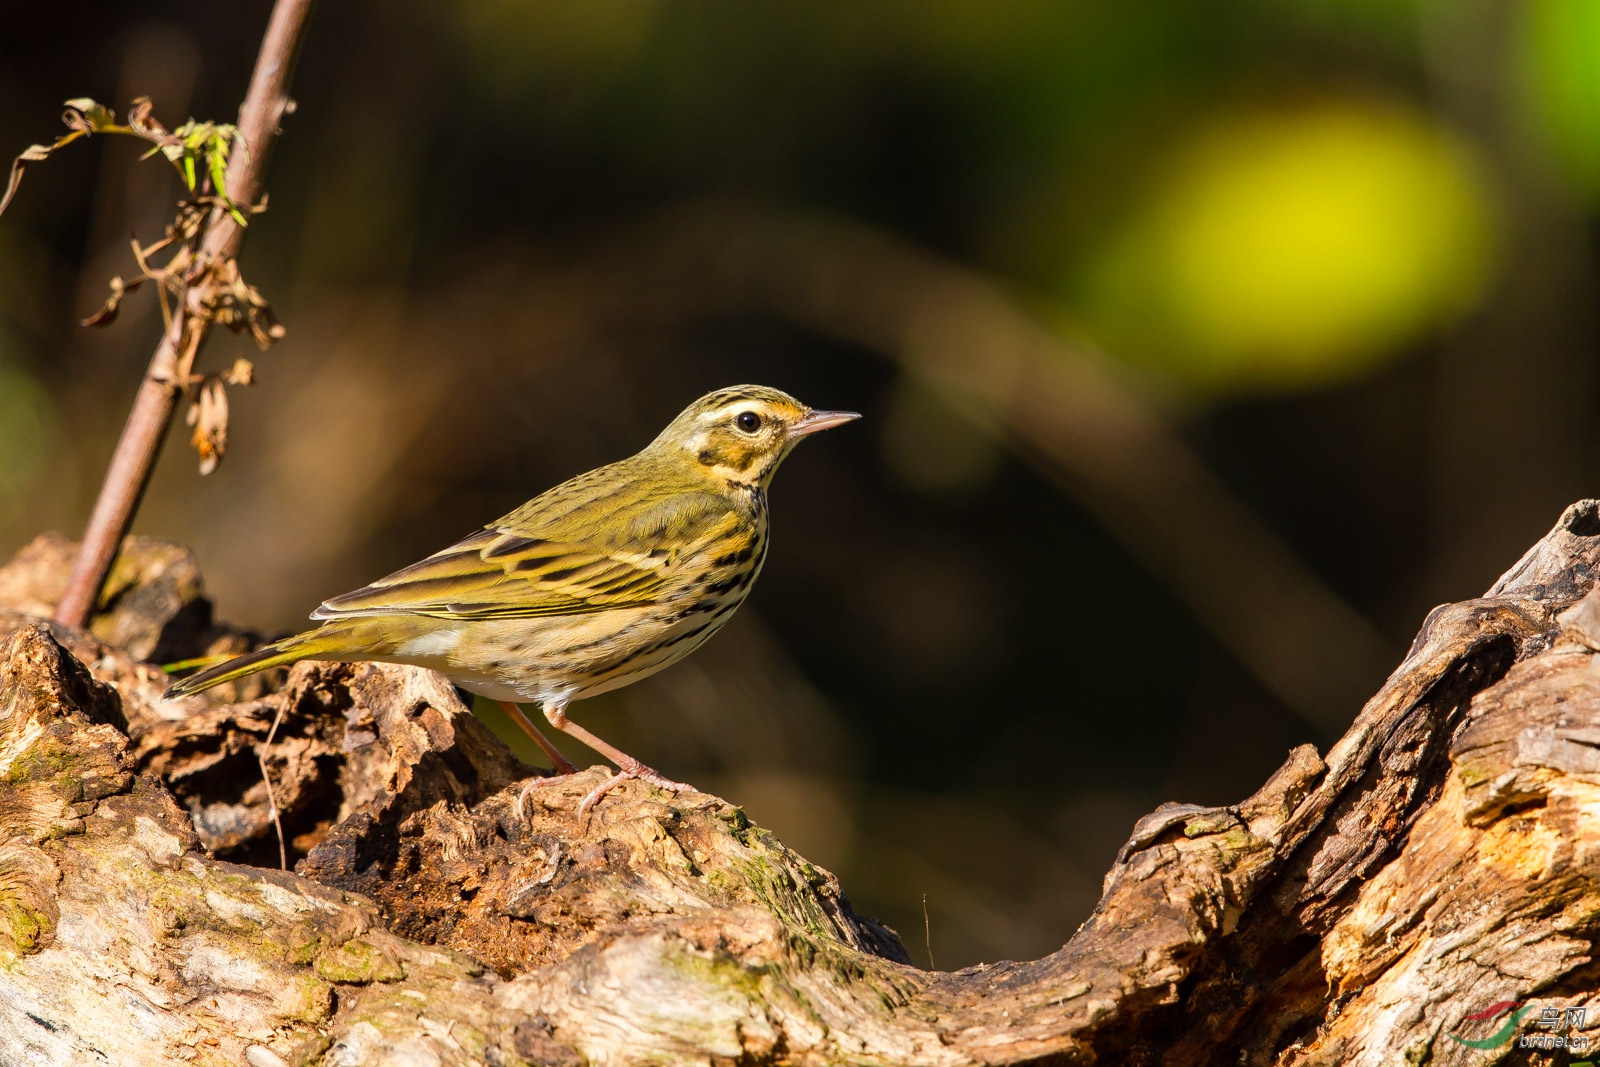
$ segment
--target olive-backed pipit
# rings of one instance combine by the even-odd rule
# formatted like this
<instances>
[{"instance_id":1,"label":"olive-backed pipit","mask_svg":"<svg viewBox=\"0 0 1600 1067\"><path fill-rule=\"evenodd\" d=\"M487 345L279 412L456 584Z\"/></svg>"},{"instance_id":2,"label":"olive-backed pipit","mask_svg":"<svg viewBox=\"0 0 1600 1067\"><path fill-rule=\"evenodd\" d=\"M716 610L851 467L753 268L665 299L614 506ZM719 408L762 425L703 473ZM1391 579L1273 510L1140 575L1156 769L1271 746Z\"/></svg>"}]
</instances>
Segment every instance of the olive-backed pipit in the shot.
<instances>
[{"instance_id":1,"label":"olive-backed pipit","mask_svg":"<svg viewBox=\"0 0 1600 1067\"><path fill-rule=\"evenodd\" d=\"M668 789L684 789L566 718L567 703L623 686L669 666L705 642L744 600L763 564L768 546L767 489L778 466L802 437L860 417L853 412L815 411L776 389L745 385L713 392L690 405L638 454L571 479L438 553L367 586L324 602L311 616L323 625L186 678L169 688L168 697L187 695L262 669L306 659L405 663L437 670L470 692L496 699L565 773L573 768L515 704L536 701L551 724L617 763L618 773L583 799L580 816L617 783L634 776Z\"/></svg>"}]
</instances>

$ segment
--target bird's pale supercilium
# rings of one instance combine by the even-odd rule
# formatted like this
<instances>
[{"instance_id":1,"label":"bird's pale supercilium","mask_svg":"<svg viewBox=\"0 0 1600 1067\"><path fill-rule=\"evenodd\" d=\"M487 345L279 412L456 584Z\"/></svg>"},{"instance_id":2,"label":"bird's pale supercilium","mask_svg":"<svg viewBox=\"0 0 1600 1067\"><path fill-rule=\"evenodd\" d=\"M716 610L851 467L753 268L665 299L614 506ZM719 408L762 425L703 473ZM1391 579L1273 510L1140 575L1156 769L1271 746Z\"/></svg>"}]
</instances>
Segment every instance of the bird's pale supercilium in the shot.
<instances>
[{"instance_id":1,"label":"bird's pale supercilium","mask_svg":"<svg viewBox=\"0 0 1600 1067\"><path fill-rule=\"evenodd\" d=\"M311 614L322 625L177 682L166 695L183 696L266 668L309 659L413 664L438 671L463 688L498 701L564 773L573 769L516 704L537 702L550 724L600 752L617 764L619 772L585 797L580 814L622 780L637 776L667 789L683 789L568 719L569 702L617 688L666 668L704 643L745 600L769 549L767 489L778 466L802 437L858 418L854 412L813 411L778 389L746 385L712 392L691 404L639 453L568 480L448 548L362 588L330 599Z\"/></svg>"}]
</instances>

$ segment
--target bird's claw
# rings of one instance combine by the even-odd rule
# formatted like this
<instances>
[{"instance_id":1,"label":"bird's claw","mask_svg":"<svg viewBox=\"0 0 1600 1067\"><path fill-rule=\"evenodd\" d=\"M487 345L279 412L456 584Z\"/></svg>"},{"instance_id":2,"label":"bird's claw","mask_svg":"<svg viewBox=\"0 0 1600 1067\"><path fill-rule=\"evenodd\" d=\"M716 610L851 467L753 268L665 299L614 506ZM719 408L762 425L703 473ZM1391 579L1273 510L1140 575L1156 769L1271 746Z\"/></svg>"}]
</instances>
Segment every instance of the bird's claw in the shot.
<instances>
[{"instance_id":1,"label":"bird's claw","mask_svg":"<svg viewBox=\"0 0 1600 1067\"><path fill-rule=\"evenodd\" d=\"M577 815L580 823L587 819L588 813L598 801L612 789L626 780L636 776L626 771L619 771L588 793L579 804Z\"/></svg>"},{"instance_id":2,"label":"bird's claw","mask_svg":"<svg viewBox=\"0 0 1600 1067\"><path fill-rule=\"evenodd\" d=\"M577 812L579 819L583 820L598 801L618 785L629 779L637 779L662 789L675 793L699 791L692 785L671 780L635 760L622 766L620 770L587 794L580 804Z\"/></svg>"},{"instance_id":3,"label":"bird's claw","mask_svg":"<svg viewBox=\"0 0 1600 1067\"><path fill-rule=\"evenodd\" d=\"M576 770L565 773L531 778L520 794L516 803L516 810L519 816L526 821L528 817L526 810L527 800L534 790L562 782L576 774Z\"/></svg>"},{"instance_id":4,"label":"bird's claw","mask_svg":"<svg viewBox=\"0 0 1600 1067\"><path fill-rule=\"evenodd\" d=\"M623 762L620 769L586 794L578 805L577 814L580 821L585 820L598 801L617 786L630 779L638 779L658 788L675 793L699 791L693 785L671 780L636 760ZM526 808L529 797L535 790L564 782L574 777L577 771L530 778L516 801L516 811L525 821L528 817Z\"/></svg>"}]
</instances>

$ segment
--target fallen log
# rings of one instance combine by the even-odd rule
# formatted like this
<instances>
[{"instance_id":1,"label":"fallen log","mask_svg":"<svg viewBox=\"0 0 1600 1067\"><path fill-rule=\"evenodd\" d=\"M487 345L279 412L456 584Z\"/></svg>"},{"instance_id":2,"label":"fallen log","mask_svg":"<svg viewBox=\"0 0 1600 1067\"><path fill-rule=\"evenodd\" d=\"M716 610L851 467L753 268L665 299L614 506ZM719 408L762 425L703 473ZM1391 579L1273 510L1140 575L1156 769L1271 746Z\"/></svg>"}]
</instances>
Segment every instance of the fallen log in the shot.
<instances>
[{"instance_id":1,"label":"fallen log","mask_svg":"<svg viewBox=\"0 0 1600 1067\"><path fill-rule=\"evenodd\" d=\"M936 973L913 968L894 933L853 911L839 883L717 797L625 783L580 821L575 807L603 769L523 793L533 778L438 676L406 667L298 664L275 689L163 704L157 670L105 638L47 623L16 603L0 620L0 1063L424 1064L741 1063L1481 1064L1509 1055L1527 1032L1574 1050L1599 1026L1600 928L1600 614L1600 502L1580 502L1482 598L1435 609L1402 663L1325 757L1302 745L1253 797L1228 807L1167 804L1139 822L1108 875L1100 905L1059 951L1039 960ZM158 615L128 628L190 649L255 640L213 625L192 596L145 596ZM277 871L274 796L295 872ZM181 641L158 614L175 609L199 624Z\"/></svg>"}]
</instances>

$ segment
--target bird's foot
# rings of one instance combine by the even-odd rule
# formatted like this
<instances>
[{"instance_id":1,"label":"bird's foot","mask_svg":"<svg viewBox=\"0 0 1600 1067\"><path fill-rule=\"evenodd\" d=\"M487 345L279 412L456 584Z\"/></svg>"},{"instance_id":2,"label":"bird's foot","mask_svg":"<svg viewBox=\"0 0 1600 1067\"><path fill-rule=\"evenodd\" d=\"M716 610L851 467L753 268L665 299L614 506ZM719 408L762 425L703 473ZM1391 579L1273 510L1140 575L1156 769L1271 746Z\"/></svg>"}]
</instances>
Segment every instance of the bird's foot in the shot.
<instances>
[{"instance_id":1,"label":"bird's foot","mask_svg":"<svg viewBox=\"0 0 1600 1067\"><path fill-rule=\"evenodd\" d=\"M693 785L670 780L637 760L631 758L619 762L619 771L585 796L577 811L578 819L583 820L598 801L618 785L629 779L638 779L665 790L673 792L698 792Z\"/></svg>"},{"instance_id":2,"label":"bird's foot","mask_svg":"<svg viewBox=\"0 0 1600 1067\"><path fill-rule=\"evenodd\" d=\"M524 788L518 798L516 805L517 814L526 821L528 817L526 810L526 804L531 794L537 789L560 783L574 776L578 772L574 770L564 773L532 778Z\"/></svg>"},{"instance_id":3,"label":"bird's foot","mask_svg":"<svg viewBox=\"0 0 1600 1067\"><path fill-rule=\"evenodd\" d=\"M577 810L577 816L580 822L586 820L589 812L600 799L615 787L630 778L634 776L626 772L618 772L591 791L583 798Z\"/></svg>"},{"instance_id":4,"label":"bird's foot","mask_svg":"<svg viewBox=\"0 0 1600 1067\"><path fill-rule=\"evenodd\" d=\"M629 776L644 781L661 789L676 793L689 792L698 792L698 788L691 784L668 779L651 768L638 763L636 767L622 768Z\"/></svg>"}]
</instances>

